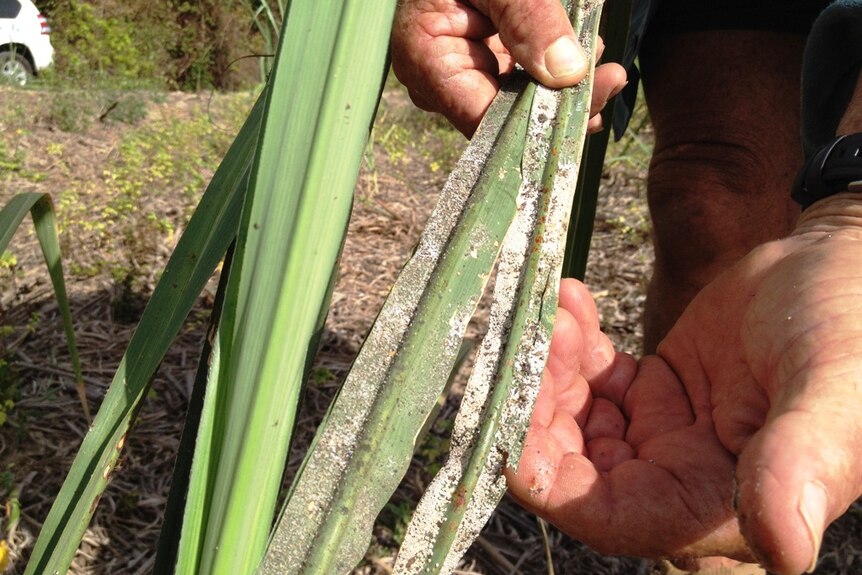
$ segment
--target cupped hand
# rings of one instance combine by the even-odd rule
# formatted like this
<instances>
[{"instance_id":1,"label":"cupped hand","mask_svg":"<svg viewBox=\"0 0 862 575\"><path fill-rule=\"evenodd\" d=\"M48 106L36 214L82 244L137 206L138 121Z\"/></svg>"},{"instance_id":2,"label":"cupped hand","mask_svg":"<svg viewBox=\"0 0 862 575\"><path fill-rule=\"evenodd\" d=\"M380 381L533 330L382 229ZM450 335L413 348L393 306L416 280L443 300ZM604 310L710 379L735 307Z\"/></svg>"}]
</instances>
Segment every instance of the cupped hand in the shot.
<instances>
[{"instance_id":1,"label":"cupped hand","mask_svg":"<svg viewBox=\"0 0 862 575\"><path fill-rule=\"evenodd\" d=\"M605 553L670 558L722 555L744 560L755 558L777 574L800 573L813 567L825 527L862 494L862 423L857 413L862 401L862 204L857 195L848 194L821 201L808 209L792 237L761 246L699 293L659 348L657 355L644 358L636 367L631 357L614 355L606 338L600 334L593 305L584 286L566 281L561 289L561 306L546 372L518 473L508 473L513 496L575 537Z\"/></svg>"},{"instance_id":2,"label":"cupped hand","mask_svg":"<svg viewBox=\"0 0 862 575\"><path fill-rule=\"evenodd\" d=\"M578 84L588 73L588 59L577 41L562 4L555 0L403 0L397 9L392 34L392 64L396 75L407 88L413 102L422 109L442 113L456 128L470 138L498 90L500 76L512 72L517 61L538 81L550 87L561 88ZM625 70L617 64L605 64L596 68L589 128L593 131L601 129L601 117L597 116L608 100L625 86Z\"/></svg>"},{"instance_id":3,"label":"cupped hand","mask_svg":"<svg viewBox=\"0 0 862 575\"><path fill-rule=\"evenodd\" d=\"M721 554L747 560L751 557L741 538L732 507L735 457L718 441L708 405L691 402L687 389L663 359L647 357L638 364L627 354L614 354L610 341L600 332L594 304L584 285L573 280L563 280L550 355L517 475L508 471L510 493L522 504L600 552L655 558L697 557Z\"/></svg>"}]
</instances>

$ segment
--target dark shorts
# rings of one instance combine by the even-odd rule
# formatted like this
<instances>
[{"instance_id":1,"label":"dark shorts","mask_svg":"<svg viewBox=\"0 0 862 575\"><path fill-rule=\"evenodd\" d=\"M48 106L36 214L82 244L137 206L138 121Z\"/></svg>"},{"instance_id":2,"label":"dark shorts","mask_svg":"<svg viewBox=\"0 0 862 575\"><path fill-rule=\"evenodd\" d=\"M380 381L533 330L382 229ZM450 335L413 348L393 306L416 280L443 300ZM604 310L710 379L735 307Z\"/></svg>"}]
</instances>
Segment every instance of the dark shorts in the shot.
<instances>
[{"instance_id":1,"label":"dark shorts","mask_svg":"<svg viewBox=\"0 0 862 575\"><path fill-rule=\"evenodd\" d=\"M634 63L642 44L663 36L690 32L724 30L757 30L807 35L814 21L823 9L830 4L832 0L633 0L632 17L626 55L623 64L628 72L629 84L616 101L613 126L617 138L621 137L628 123L637 97L639 78L639 73Z\"/></svg>"},{"instance_id":2,"label":"dark shorts","mask_svg":"<svg viewBox=\"0 0 862 575\"><path fill-rule=\"evenodd\" d=\"M636 4L643 5L636 8L637 10L650 9L649 4L654 3L655 7L648 25L648 34L669 34L685 32L712 30L759 30L808 34L814 21L821 11L829 4L829 0L655 0L635 0Z\"/></svg>"}]
</instances>

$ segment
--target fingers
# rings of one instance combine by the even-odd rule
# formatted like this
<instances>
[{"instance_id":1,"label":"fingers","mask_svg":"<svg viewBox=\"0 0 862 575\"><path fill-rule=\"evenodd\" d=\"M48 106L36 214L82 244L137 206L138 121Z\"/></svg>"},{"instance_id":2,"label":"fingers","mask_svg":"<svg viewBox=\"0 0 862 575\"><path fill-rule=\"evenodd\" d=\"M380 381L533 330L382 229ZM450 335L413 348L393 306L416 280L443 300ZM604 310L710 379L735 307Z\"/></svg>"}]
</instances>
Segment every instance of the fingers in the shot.
<instances>
[{"instance_id":1,"label":"fingers","mask_svg":"<svg viewBox=\"0 0 862 575\"><path fill-rule=\"evenodd\" d=\"M558 0L475 0L471 2L455 0L403 0L396 13L392 36L392 63L395 74L406 87L414 103L423 109L444 114L454 126L467 136L471 137L499 89L498 75L512 72L516 61L541 83L554 88L573 86L587 75L589 60L576 40L564 8ZM597 114L609 99L624 85L625 72L616 64L599 67L595 77L596 94L592 115ZM593 132L601 128L601 119L594 116L589 127Z\"/></svg>"},{"instance_id":2,"label":"fingers","mask_svg":"<svg viewBox=\"0 0 862 575\"><path fill-rule=\"evenodd\" d=\"M564 8L558 0L470 0L472 4L492 21L503 43L519 63L538 81L552 88L560 88L574 85L586 76L589 63L588 58L578 43Z\"/></svg>"},{"instance_id":3,"label":"fingers","mask_svg":"<svg viewBox=\"0 0 862 575\"><path fill-rule=\"evenodd\" d=\"M391 48L393 70L398 78L407 88L411 98L417 106L428 111L443 113L456 128L469 137L475 130L499 88L497 80L500 63L495 52L483 39L493 35L495 31L491 22L487 17L469 6L455 0L409 0L399 4L393 25Z\"/></svg>"},{"instance_id":4,"label":"fingers","mask_svg":"<svg viewBox=\"0 0 862 575\"><path fill-rule=\"evenodd\" d=\"M573 279L563 279L560 284L559 297L559 306L571 314L579 327L582 340L579 350L569 350L569 356L576 356L580 372L593 386L602 384L612 373L611 367L614 363L615 355L612 344L605 334L601 333L595 302L584 284Z\"/></svg>"},{"instance_id":5,"label":"fingers","mask_svg":"<svg viewBox=\"0 0 862 575\"><path fill-rule=\"evenodd\" d=\"M615 63L607 63L597 67L595 72L588 128L588 133L595 133L603 129L602 118L600 114L611 99L619 93L626 86L626 73L623 67Z\"/></svg>"},{"instance_id":6,"label":"fingers","mask_svg":"<svg viewBox=\"0 0 862 575\"><path fill-rule=\"evenodd\" d=\"M856 407L859 401L833 400L821 396L814 402L804 402L796 409L777 415L773 412L764 428L752 438L740 456L737 472L738 490L738 513L742 532L760 559L770 571L781 575L813 571L826 526L843 513L861 492L859 458L860 448L860 428L848 429L848 423L857 420Z\"/></svg>"},{"instance_id":7,"label":"fingers","mask_svg":"<svg viewBox=\"0 0 862 575\"><path fill-rule=\"evenodd\" d=\"M581 347L581 330L574 317L566 309L559 309L555 323L551 345L540 392L537 398L533 414L533 424L549 428L557 411L563 411L579 425L584 425L590 408L591 396L587 381L580 375L578 354L573 352Z\"/></svg>"}]
</instances>

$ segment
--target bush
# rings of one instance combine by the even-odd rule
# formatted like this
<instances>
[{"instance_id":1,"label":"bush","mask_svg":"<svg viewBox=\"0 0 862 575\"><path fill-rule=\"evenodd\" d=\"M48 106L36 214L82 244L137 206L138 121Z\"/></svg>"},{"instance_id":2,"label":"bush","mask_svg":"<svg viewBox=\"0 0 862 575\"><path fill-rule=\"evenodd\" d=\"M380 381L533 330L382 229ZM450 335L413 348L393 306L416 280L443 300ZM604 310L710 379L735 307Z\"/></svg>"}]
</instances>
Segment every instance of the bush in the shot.
<instances>
[{"instance_id":1,"label":"bush","mask_svg":"<svg viewBox=\"0 0 862 575\"><path fill-rule=\"evenodd\" d=\"M216 0L198 0L194 2L183 0L131 0L127 2L116 0L97 0L90 2L75 0L48 0L37 3L48 17L52 27L52 41L56 50L55 80L64 83L87 84L108 82L116 86L148 84L175 89L195 90L208 88L237 89L259 82L259 65L257 59L241 57L261 52L263 41L258 33L247 1L223 2Z\"/></svg>"},{"instance_id":2,"label":"bush","mask_svg":"<svg viewBox=\"0 0 862 575\"><path fill-rule=\"evenodd\" d=\"M124 80L155 76L157 68L156 55L139 50L134 23L124 17L108 16L94 4L70 1L60 6L51 21L55 31L52 37L56 52L56 72L64 77L87 79L110 77Z\"/></svg>"}]
</instances>

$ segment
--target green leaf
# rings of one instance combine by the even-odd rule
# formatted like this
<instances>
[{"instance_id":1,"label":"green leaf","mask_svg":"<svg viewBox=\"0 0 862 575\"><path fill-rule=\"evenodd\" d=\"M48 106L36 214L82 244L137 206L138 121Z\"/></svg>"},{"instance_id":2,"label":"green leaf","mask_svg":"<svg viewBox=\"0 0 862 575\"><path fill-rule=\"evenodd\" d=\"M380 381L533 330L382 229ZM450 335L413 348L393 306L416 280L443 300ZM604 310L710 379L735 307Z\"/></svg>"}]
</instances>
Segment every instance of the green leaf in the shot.
<instances>
[{"instance_id":1,"label":"green leaf","mask_svg":"<svg viewBox=\"0 0 862 575\"><path fill-rule=\"evenodd\" d=\"M79 451L43 526L24 574L42 575L66 572L119 457L127 433L145 395L152 377L191 308L236 234L247 177L258 135L263 105L259 100L214 176L168 264L147 306L92 426Z\"/></svg>"},{"instance_id":2,"label":"green leaf","mask_svg":"<svg viewBox=\"0 0 862 575\"><path fill-rule=\"evenodd\" d=\"M66 290L54 210L50 195L37 193L21 193L12 198L0 212L0 253L4 252L14 234L29 211L32 215L38 240L48 268L63 323L79 396L84 414L89 423L91 419L74 332L69 302Z\"/></svg>"},{"instance_id":3,"label":"green leaf","mask_svg":"<svg viewBox=\"0 0 862 575\"><path fill-rule=\"evenodd\" d=\"M509 87L492 107L446 185L416 250L390 293L308 455L278 525L260 573L343 573L362 557L369 541L373 521L406 471L417 436L450 374L463 334L491 272L503 238L516 212L515 193L520 183L520 166L509 150L523 144L532 92L530 88L518 98L524 79L518 75L515 88Z\"/></svg>"},{"instance_id":4,"label":"green leaf","mask_svg":"<svg viewBox=\"0 0 862 575\"><path fill-rule=\"evenodd\" d=\"M183 531L194 532L202 527L200 523L188 524L183 521L186 505L190 502L193 507L203 496L189 489L193 465L208 467L209 463L205 457L194 458L204 410L207 387L210 379L217 381L219 360L217 345L218 339L217 332L221 317L234 248L230 247L224 260L220 279L213 305L207 337L203 345L194 382L172 477L170 491L166 505L163 523L160 533L153 573L172 573L176 565ZM196 566L185 564L193 557L186 557L177 571L181 573L196 573ZM202 427L208 428L212 425L207 420ZM206 482L199 482L196 487L203 487ZM185 536L199 538L198 534Z\"/></svg>"},{"instance_id":5,"label":"green leaf","mask_svg":"<svg viewBox=\"0 0 862 575\"><path fill-rule=\"evenodd\" d=\"M484 338L454 426L451 455L424 495L410 524L395 567L400 574L450 573L484 526L506 489L503 468L517 466L547 357L557 302L557 292L565 246L566 229L570 214L588 120L592 85L591 75L578 86L559 92L537 87L528 140L523 156L525 181L520 190L518 214L507 235L501 255L487 333ZM602 4L581 3L573 23L582 44L589 53L595 41Z\"/></svg>"},{"instance_id":6,"label":"green leaf","mask_svg":"<svg viewBox=\"0 0 862 575\"><path fill-rule=\"evenodd\" d=\"M614 116L615 102L613 98L602 111L602 122L606 129L587 136L579 176L567 241L566 255L564 260L562 276L584 279L597 206L599 186L604 167L604 161ZM604 29L600 32L606 46L602 56L603 62L623 62L628 41L632 8L632 0L616 0L611 2L606 12Z\"/></svg>"},{"instance_id":7,"label":"green leaf","mask_svg":"<svg viewBox=\"0 0 862 575\"><path fill-rule=\"evenodd\" d=\"M313 354L346 229L361 159L385 76L388 35L395 6L395 0L353 1L290 2L269 86L270 94L246 201L219 334L220 361L218 381L211 381L203 417L212 425L202 427L195 458L204 461L192 475L192 490L202 498L187 507L186 522L202 527L184 532L180 556L184 570L193 566L201 573L244 573L254 569L261 558L270 532L305 369Z\"/></svg>"}]
</instances>

